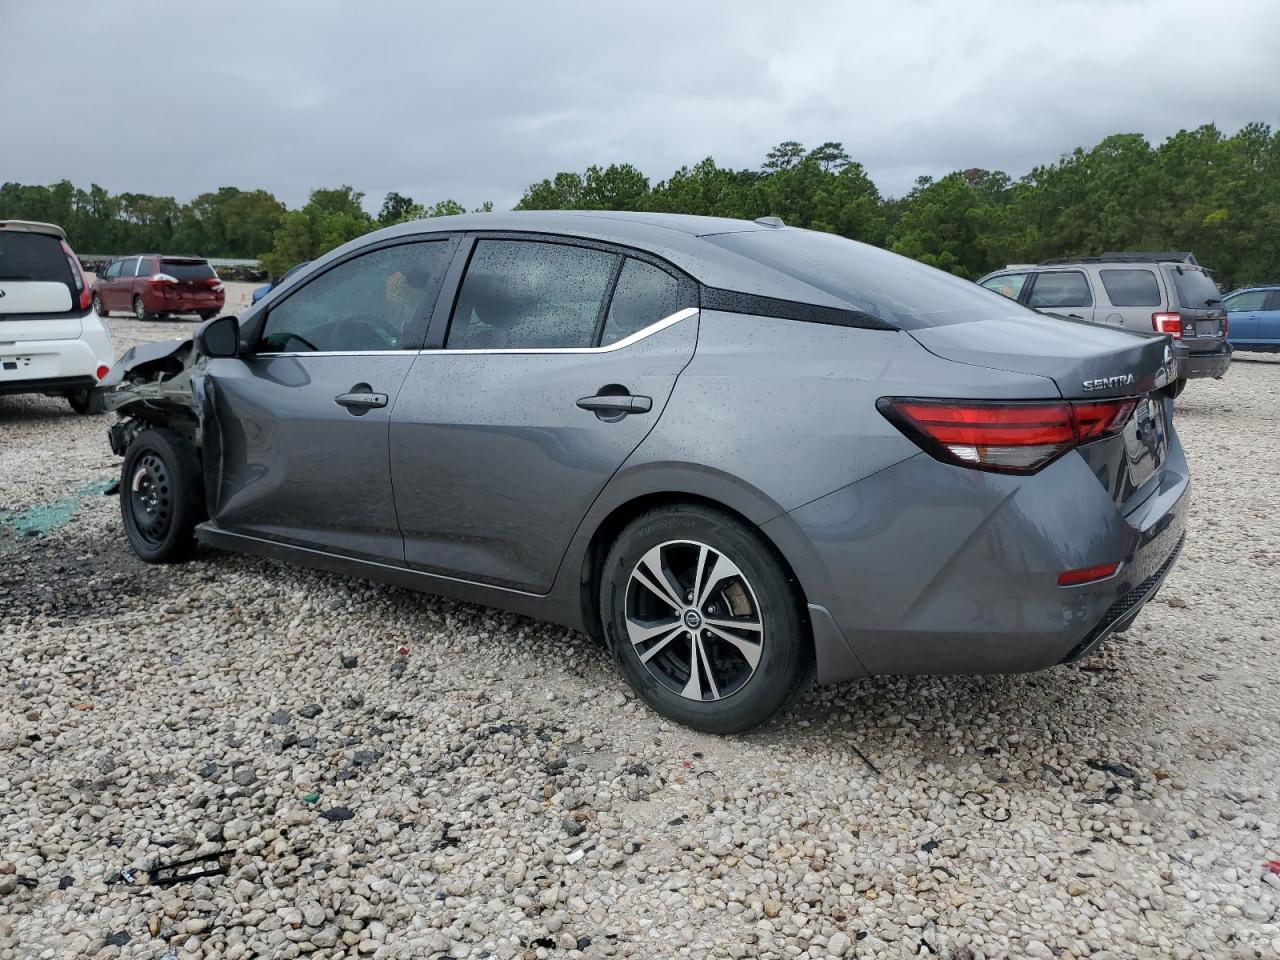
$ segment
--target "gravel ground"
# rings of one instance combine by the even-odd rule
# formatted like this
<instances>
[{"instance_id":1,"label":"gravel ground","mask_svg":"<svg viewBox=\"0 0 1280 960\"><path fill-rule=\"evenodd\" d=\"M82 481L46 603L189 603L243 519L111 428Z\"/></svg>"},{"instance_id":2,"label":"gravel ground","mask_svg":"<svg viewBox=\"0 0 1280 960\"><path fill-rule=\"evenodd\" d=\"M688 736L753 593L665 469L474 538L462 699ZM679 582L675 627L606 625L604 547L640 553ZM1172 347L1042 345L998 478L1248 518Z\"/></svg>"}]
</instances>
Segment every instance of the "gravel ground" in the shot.
<instances>
[{"instance_id":1,"label":"gravel ground","mask_svg":"<svg viewBox=\"0 0 1280 960\"><path fill-rule=\"evenodd\" d=\"M564 629L476 607L262 561L206 552L183 567L144 567L124 547L115 499L98 495L117 467L103 437L107 420L75 417L60 400L0 397L0 830L0 959L26 957L919 957L1274 957L1280 955L1278 832L1280 585L1280 361L1237 362L1224 382L1193 383L1176 408L1197 484L1187 549L1162 593L1131 630L1086 663L1021 677L877 679L814 690L792 714L747 737L712 738L666 723L634 699L603 653ZM164 886L152 864L220 850L216 876ZM193 326L112 320L118 349Z\"/></svg>"}]
</instances>

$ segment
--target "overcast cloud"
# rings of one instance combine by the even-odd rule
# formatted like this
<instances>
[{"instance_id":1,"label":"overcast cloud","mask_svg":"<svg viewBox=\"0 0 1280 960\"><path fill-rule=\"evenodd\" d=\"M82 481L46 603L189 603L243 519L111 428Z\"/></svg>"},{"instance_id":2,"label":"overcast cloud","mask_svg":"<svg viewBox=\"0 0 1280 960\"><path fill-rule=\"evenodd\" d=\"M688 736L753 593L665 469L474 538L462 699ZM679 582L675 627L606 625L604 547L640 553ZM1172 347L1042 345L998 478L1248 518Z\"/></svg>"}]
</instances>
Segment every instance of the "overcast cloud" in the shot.
<instances>
[{"instance_id":1,"label":"overcast cloud","mask_svg":"<svg viewBox=\"0 0 1280 960\"><path fill-rule=\"evenodd\" d=\"M712 155L721 165L756 168L769 148L782 140L841 141L887 195L905 192L917 176L977 166L1021 173L1114 132L1141 132L1154 140L1211 121L1230 132L1255 119L1280 126L1280 4L1251 0L1153 0L1031 3L945 2L756 4L748 2L521 3L298 2L0 1L0 179L42 184L58 180L187 198L222 185L269 189L293 208L314 188L348 183L366 192L371 211L391 189L426 203L453 197L471 208L488 199L507 209L533 180L596 163L634 162L656 183L678 167Z\"/></svg>"}]
</instances>

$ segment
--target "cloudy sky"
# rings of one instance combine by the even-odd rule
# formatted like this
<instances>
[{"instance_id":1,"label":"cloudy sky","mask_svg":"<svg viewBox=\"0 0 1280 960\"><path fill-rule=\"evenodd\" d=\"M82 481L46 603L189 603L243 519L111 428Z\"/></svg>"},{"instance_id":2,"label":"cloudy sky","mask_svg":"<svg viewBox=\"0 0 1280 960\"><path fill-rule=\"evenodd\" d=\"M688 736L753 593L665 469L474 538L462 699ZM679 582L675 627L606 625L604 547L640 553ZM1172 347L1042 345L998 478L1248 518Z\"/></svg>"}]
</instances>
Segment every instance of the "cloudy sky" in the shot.
<instances>
[{"instance_id":1,"label":"cloudy sky","mask_svg":"<svg viewBox=\"0 0 1280 960\"><path fill-rule=\"evenodd\" d=\"M175 2L0 0L0 181L99 183L111 190L172 194L181 201L221 185L266 188L294 207L314 188L348 183L366 192L371 210L390 189L426 202L452 197L471 207L487 199L508 208L532 180L596 163L633 162L655 181L710 154L722 165L753 168L781 140L841 141L886 194L902 194L918 176L977 166L1020 173L1113 132L1140 132L1154 139L1211 121L1230 132L1255 119L1280 126L1280 5L1266 0L1059 0L1018 3L944 0L776 3L647 0L618 4L578 2L446 3L313 0Z\"/></svg>"}]
</instances>

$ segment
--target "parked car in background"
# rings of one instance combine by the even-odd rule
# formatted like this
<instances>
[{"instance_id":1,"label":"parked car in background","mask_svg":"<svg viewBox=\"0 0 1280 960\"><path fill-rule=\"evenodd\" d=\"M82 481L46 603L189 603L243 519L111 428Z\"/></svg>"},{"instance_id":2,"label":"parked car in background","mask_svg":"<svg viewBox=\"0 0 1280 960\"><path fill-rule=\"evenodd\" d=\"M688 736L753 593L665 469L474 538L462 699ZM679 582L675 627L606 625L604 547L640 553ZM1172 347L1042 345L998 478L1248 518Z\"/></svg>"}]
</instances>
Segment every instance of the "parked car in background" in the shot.
<instances>
[{"instance_id":1,"label":"parked car in background","mask_svg":"<svg viewBox=\"0 0 1280 960\"><path fill-rule=\"evenodd\" d=\"M1041 312L1144 333L1159 332L1171 337L1181 380L1205 377L1221 378L1229 368L1233 349L1227 339L1228 322L1219 291L1206 271L1187 253L1118 253L1089 258L1049 260L1033 265L1013 265L979 279L980 285Z\"/></svg>"},{"instance_id":2,"label":"parked car in background","mask_svg":"<svg viewBox=\"0 0 1280 960\"><path fill-rule=\"evenodd\" d=\"M59 226L43 223L0 219L0 394L35 393L66 397L73 409L81 413L102 413L102 394L97 388L115 358L109 333L91 305L91 293L78 261Z\"/></svg>"},{"instance_id":3,"label":"parked car in background","mask_svg":"<svg viewBox=\"0 0 1280 960\"><path fill-rule=\"evenodd\" d=\"M287 270L279 279L255 289L252 294L251 299L252 304L256 304L273 289L279 286L300 270L308 265L311 261L304 261Z\"/></svg>"},{"instance_id":4,"label":"parked car in background","mask_svg":"<svg viewBox=\"0 0 1280 960\"><path fill-rule=\"evenodd\" d=\"M1274 286L1246 288L1234 291L1224 296L1224 304L1230 321L1229 340L1237 350L1280 352L1280 285Z\"/></svg>"},{"instance_id":5,"label":"parked car in background","mask_svg":"<svg viewBox=\"0 0 1280 960\"><path fill-rule=\"evenodd\" d=\"M207 259L145 254L110 261L92 284L93 307L102 317L116 311L131 311L139 321L178 314L197 314L206 320L220 313L225 303L225 294L221 281Z\"/></svg>"},{"instance_id":6,"label":"parked car in background","mask_svg":"<svg viewBox=\"0 0 1280 960\"><path fill-rule=\"evenodd\" d=\"M340 247L242 315L208 321L191 340L135 348L113 375L108 405L122 415L109 436L121 463L120 506L126 539L144 561L175 561L195 543L289 560L512 609L584 630L608 642L637 693L664 716L713 733L747 730L793 702L807 685L881 673L1024 672L1078 659L1133 620L1170 571L1181 545L1190 482L1168 395L1177 375L1167 338L1050 319L923 264L837 236L760 221L613 212L527 212L434 218L387 228Z\"/></svg>"}]
</instances>

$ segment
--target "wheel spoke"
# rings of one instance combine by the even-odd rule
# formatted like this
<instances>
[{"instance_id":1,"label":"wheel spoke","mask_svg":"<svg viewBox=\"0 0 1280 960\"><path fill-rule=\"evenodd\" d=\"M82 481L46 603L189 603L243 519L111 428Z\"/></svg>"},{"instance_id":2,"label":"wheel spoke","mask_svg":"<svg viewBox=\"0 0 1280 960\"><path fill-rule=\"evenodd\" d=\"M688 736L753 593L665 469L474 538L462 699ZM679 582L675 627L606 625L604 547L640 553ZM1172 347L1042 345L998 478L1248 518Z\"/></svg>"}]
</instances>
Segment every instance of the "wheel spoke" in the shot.
<instances>
[{"instance_id":1,"label":"wheel spoke","mask_svg":"<svg viewBox=\"0 0 1280 960\"><path fill-rule=\"evenodd\" d=\"M720 694L701 635L695 634L695 645L703 666L710 691L711 697L714 701L720 699Z\"/></svg>"},{"instance_id":2,"label":"wheel spoke","mask_svg":"<svg viewBox=\"0 0 1280 960\"><path fill-rule=\"evenodd\" d=\"M676 618L671 618L659 621L642 621L628 618L626 623L628 635L633 645L639 645L681 626L681 622Z\"/></svg>"},{"instance_id":3,"label":"wheel spoke","mask_svg":"<svg viewBox=\"0 0 1280 960\"><path fill-rule=\"evenodd\" d=\"M704 621L707 625L732 630L742 630L759 632L764 628L758 619L751 617L726 619L722 618L704 617Z\"/></svg>"},{"instance_id":4,"label":"wheel spoke","mask_svg":"<svg viewBox=\"0 0 1280 960\"><path fill-rule=\"evenodd\" d=\"M661 558L661 547L656 547L645 554L633 573L633 578L642 584L678 612L683 606L684 602L681 588L666 571Z\"/></svg>"},{"instance_id":5,"label":"wheel spoke","mask_svg":"<svg viewBox=\"0 0 1280 960\"><path fill-rule=\"evenodd\" d=\"M708 623L706 629L715 636L733 646L746 660L752 672L758 664L761 652L761 642L754 640L749 640L739 637L713 626Z\"/></svg>"},{"instance_id":6,"label":"wheel spoke","mask_svg":"<svg viewBox=\"0 0 1280 960\"><path fill-rule=\"evenodd\" d=\"M658 642L651 647L640 656L641 663L646 663L669 645L672 640L683 632L683 627L679 626L672 630Z\"/></svg>"},{"instance_id":7,"label":"wheel spoke","mask_svg":"<svg viewBox=\"0 0 1280 960\"><path fill-rule=\"evenodd\" d=\"M742 576L741 572L735 564L722 555L717 555L711 571L705 582L701 586L701 592L696 599L696 606L701 610L707 601L714 587L728 579Z\"/></svg>"},{"instance_id":8,"label":"wheel spoke","mask_svg":"<svg viewBox=\"0 0 1280 960\"><path fill-rule=\"evenodd\" d=\"M700 678L701 670L698 653L698 642L696 636L690 636L690 652L689 679L681 692L682 696L699 701L703 699L702 687Z\"/></svg>"}]
</instances>

